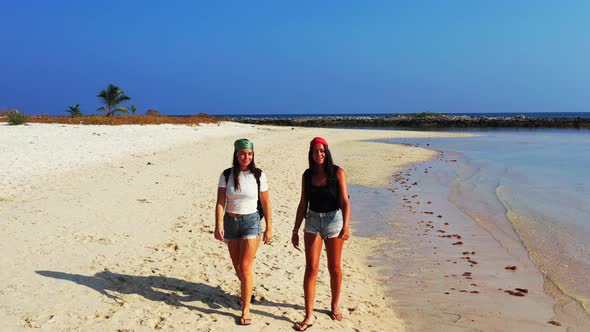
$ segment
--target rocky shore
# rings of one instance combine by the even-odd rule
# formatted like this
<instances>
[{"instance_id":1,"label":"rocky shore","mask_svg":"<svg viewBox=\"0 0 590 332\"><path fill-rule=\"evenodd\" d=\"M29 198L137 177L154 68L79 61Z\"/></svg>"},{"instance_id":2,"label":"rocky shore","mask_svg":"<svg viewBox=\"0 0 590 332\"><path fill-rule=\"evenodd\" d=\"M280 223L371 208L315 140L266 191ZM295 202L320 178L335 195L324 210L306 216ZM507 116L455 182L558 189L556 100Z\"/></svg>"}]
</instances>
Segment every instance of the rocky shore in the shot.
<instances>
[{"instance_id":1,"label":"rocky shore","mask_svg":"<svg viewBox=\"0 0 590 332\"><path fill-rule=\"evenodd\" d=\"M431 115L425 116L418 114L408 114L406 115L378 116L342 116L298 117L281 118L275 117L250 117L230 118L231 121L252 124L287 126L320 127L388 127L411 128L532 128L590 128L590 118L529 118L523 115L508 117L490 117L455 115Z\"/></svg>"}]
</instances>

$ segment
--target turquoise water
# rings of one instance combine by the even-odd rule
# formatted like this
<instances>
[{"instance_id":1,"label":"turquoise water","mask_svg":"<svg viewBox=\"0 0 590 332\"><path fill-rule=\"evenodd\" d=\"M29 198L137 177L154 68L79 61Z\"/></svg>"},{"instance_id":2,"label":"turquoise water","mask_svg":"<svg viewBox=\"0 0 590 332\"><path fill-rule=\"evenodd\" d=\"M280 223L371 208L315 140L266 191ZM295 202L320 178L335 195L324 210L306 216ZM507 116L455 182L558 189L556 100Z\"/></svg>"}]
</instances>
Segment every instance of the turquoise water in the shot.
<instances>
[{"instance_id":1,"label":"turquoise water","mask_svg":"<svg viewBox=\"0 0 590 332\"><path fill-rule=\"evenodd\" d=\"M469 131L480 136L465 138L436 138L391 140L386 142L410 144L446 152L457 152L460 157L456 178L451 181L450 201L476 220L485 220L487 224L483 226L493 231L501 231L504 226L493 224L497 220L508 218L535 263L548 280L555 284L561 292L583 306L586 312L590 314L590 132L586 130L542 130L503 130Z\"/></svg>"}]
</instances>

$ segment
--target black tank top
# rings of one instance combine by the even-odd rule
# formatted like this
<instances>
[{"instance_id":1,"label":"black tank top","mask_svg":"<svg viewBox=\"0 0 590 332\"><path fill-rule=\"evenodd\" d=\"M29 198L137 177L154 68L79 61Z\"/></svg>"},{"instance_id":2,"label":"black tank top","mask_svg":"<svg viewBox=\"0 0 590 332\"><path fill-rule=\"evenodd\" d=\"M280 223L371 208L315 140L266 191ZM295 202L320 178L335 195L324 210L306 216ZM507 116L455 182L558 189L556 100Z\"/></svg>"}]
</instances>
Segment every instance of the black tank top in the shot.
<instances>
[{"instance_id":1,"label":"black tank top","mask_svg":"<svg viewBox=\"0 0 590 332\"><path fill-rule=\"evenodd\" d=\"M309 203L309 209L314 211L323 213L338 210L340 207L340 197L339 182L336 175L339 168L337 165L333 165L332 172L334 174L327 179L327 186L312 186L312 174L311 169L307 169L304 173L306 195Z\"/></svg>"},{"instance_id":2,"label":"black tank top","mask_svg":"<svg viewBox=\"0 0 590 332\"><path fill-rule=\"evenodd\" d=\"M331 190L329 186L313 186L312 184L310 192L309 207L312 211L319 212L323 213L338 210L339 208L339 203L338 199Z\"/></svg>"}]
</instances>

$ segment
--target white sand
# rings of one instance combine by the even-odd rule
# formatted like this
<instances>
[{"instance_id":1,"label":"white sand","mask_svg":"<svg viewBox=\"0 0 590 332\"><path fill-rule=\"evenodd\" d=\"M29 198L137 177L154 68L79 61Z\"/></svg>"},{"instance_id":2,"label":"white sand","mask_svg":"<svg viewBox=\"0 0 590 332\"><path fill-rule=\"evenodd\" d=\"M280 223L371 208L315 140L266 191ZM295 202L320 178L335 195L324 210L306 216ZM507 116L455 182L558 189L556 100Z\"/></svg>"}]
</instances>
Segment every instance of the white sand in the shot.
<instances>
[{"instance_id":1,"label":"white sand","mask_svg":"<svg viewBox=\"0 0 590 332\"><path fill-rule=\"evenodd\" d=\"M30 178L67 172L83 166L131 157L143 156L147 154L168 149L177 145L210 138L234 135L246 135L254 130L251 126L237 126L233 124L204 124L200 126L162 125L84 126L80 125L42 124L33 123L23 126L11 126L0 122L0 169L5 170L0 175L0 187L4 193L8 192L19 191L21 184Z\"/></svg>"},{"instance_id":2,"label":"white sand","mask_svg":"<svg viewBox=\"0 0 590 332\"><path fill-rule=\"evenodd\" d=\"M250 330L291 331L293 323L303 318L303 280L304 254L291 248L290 236L300 192L301 174L306 167L308 142L314 136L322 135L330 142L336 162L346 170L351 183L373 186L389 183L388 176L399 167L433 157L434 152L420 148L353 141L390 137L444 136L440 133L264 127L227 123L197 127L168 125L154 126L70 126L46 124L12 127L0 125L0 187L0 267L0 331L31 327L49 330ZM256 164L268 174L274 219L274 242L260 248L256 260L255 303L252 309L253 325L247 328L235 325L240 313L237 301L239 287L224 244L213 239L215 193L218 175L230 165L234 139L248 137L255 142ZM344 279L341 306L345 320L333 323L329 317L329 278L325 264L321 267L316 300L316 319L313 330L404 331L406 325L392 309L394 300L386 298L375 271L367 267L368 258L380 241L354 236L346 243L343 261Z\"/></svg>"}]
</instances>

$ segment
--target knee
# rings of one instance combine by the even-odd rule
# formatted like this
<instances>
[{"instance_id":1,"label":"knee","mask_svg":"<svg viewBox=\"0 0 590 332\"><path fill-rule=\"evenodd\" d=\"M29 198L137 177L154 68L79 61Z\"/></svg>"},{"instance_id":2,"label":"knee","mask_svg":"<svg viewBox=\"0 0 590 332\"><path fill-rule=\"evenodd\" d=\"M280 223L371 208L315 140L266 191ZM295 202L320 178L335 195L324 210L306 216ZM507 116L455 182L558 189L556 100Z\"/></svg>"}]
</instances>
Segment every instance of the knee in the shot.
<instances>
[{"instance_id":1,"label":"knee","mask_svg":"<svg viewBox=\"0 0 590 332\"><path fill-rule=\"evenodd\" d=\"M319 270L319 264L308 264L307 266L306 264L305 274L307 278L316 278L318 274Z\"/></svg>"},{"instance_id":2,"label":"knee","mask_svg":"<svg viewBox=\"0 0 590 332\"><path fill-rule=\"evenodd\" d=\"M330 263L328 264L328 268L330 275L338 275L342 274L341 265L339 262L337 263Z\"/></svg>"},{"instance_id":3,"label":"knee","mask_svg":"<svg viewBox=\"0 0 590 332\"><path fill-rule=\"evenodd\" d=\"M239 270L242 275L245 276L250 274L252 270L252 262L246 261L242 261L244 262L241 262Z\"/></svg>"},{"instance_id":4,"label":"knee","mask_svg":"<svg viewBox=\"0 0 590 332\"><path fill-rule=\"evenodd\" d=\"M243 274L243 270L241 266L239 265L238 265L235 267L236 273L240 279L242 278Z\"/></svg>"}]
</instances>

